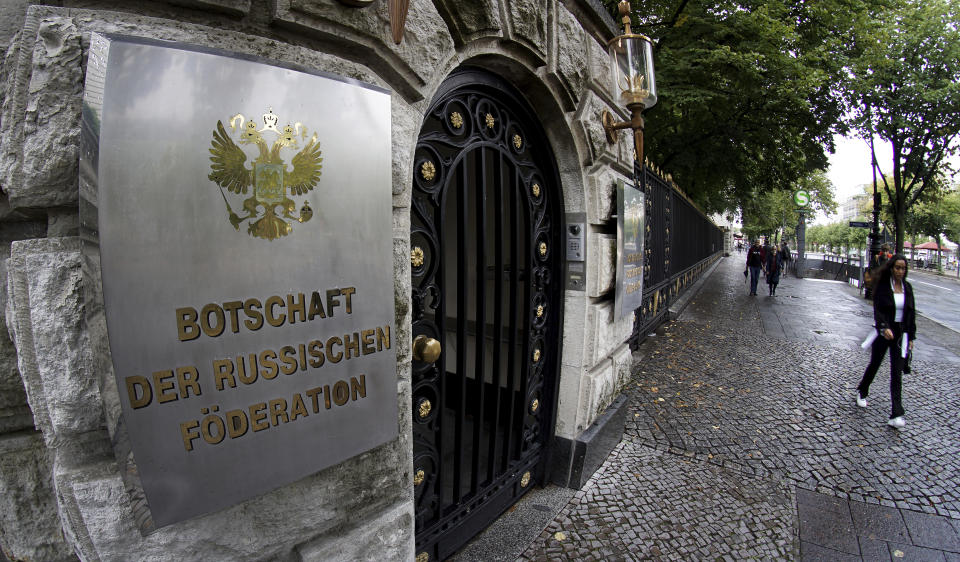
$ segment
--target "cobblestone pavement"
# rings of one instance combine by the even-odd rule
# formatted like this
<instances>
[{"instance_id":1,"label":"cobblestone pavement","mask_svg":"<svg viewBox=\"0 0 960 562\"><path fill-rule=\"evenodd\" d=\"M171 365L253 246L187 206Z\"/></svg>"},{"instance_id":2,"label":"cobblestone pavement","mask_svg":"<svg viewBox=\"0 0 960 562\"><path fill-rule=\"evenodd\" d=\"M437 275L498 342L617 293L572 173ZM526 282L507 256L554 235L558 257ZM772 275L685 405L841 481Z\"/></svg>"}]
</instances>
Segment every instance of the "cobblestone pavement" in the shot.
<instances>
[{"instance_id":1,"label":"cobblestone pavement","mask_svg":"<svg viewBox=\"0 0 960 562\"><path fill-rule=\"evenodd\" d=\"M613 454L520 558L605 560L776 559L833 560L912 559L960 560L960 358L952 350L960 350L960 334L921 318L912 374L903 376L907 427L898 431L886 426L890 408L887 363L881 366L866 409L856 407L853 393L869 357L858 345L872 325L871 306L848 284L784 278L775 297L748 296L742 273L742 258L724 258L679 319L658 329L636 352L625 438Z\"/></svg>"}]
</instances>

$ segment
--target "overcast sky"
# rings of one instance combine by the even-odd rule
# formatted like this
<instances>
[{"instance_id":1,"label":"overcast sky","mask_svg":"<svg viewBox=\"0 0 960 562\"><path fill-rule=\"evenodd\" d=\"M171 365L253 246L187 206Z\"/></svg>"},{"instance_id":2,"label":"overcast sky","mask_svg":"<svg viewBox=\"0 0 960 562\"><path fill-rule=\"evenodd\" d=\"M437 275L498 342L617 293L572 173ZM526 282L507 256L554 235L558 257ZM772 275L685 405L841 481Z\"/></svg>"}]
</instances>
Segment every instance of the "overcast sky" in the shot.
<instances>
[{"instance_id":1,"label":"overcast sky","mask_svg":"<svg viewBox=\"0 0 960 562\"><path fill-rule=\"evenodd\" d=\"M828 177L834 185L835 200L839 205L850 196L863 192L860 188L863 184L872 183L871 158L868 141L857 138L848 138L835 136L836 152L830 156L830 166L828 172ZM892 151L889 144L876 137L875 144L877 159L881 169L886 173L891 169ZM820 224L837 220L837 215L829 218L819 215L816 221ZM960 168L960 157L955 157L950 160L955 168ZM878 175L878 183L883 181Z\"/></svg>"}]
</instances>

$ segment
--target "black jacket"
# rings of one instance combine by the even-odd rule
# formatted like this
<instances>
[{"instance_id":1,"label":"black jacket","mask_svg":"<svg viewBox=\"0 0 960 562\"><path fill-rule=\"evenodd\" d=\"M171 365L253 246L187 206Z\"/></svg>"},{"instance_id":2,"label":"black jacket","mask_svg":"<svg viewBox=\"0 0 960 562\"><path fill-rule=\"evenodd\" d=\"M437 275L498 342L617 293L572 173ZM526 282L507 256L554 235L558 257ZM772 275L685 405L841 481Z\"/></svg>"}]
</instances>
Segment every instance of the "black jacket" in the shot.
<instances>
[{"instance_id":1,"label":"black jacket","mask_svg":"<svg viewBox=\"0 0 960 562\"><path fill-rule=\"evenodd\" d=\"M880 280L875 287L873 296L875 327L882 336L883 329L892 328L896 311L893 289L889 281ZM902 324L911 341L915 341L916 329L916 318L914 296L911 284L905 280L903 282L905 299L904 300L903 319Z\"/></svg>"}]
</instances>

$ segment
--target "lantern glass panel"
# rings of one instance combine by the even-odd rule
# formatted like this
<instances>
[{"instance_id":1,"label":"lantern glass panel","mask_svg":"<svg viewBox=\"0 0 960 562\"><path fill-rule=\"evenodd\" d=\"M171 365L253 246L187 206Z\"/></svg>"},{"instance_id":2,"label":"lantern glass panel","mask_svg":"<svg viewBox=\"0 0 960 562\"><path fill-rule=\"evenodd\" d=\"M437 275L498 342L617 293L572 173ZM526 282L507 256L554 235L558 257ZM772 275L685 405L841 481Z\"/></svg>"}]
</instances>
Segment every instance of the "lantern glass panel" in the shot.
<instances>
[{"instance_id":1,"label":"lantern glass panel","mask_svg":"<svg viewBox=\"0 0 960 562\"><path fill-rule=\"evenodd\" d=\"M652 44L647 37L640 35L623 35L612 40L609 46L609 54L611 58L612 65L614 93L620 103L626 106L641 104L648 109L656 104L657 99L652 52Z\"/></svg>"}]
</instances>

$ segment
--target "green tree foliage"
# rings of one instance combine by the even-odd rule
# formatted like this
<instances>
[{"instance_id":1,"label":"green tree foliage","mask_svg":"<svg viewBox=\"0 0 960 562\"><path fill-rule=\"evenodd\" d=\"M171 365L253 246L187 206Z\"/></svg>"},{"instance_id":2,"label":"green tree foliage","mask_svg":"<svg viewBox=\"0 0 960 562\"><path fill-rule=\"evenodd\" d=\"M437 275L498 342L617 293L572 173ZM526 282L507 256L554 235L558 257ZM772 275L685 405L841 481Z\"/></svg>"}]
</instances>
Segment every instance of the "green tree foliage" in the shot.
<instances>
[{"instance_id":1,"label":"green tree foliage","mask_svg":"<svg viewBox=\"0 0 960 562\"><path fill-rule=\"evenodd\" d=\"M868 246L868 230L861 228L851 228L847 222L837 222L824 225L813 225L806 230L806 240L808 249L815 250L821 247L832 253L845 254L854 250L861 252Z\"/></svg>"},{"instance_id":2,"label":"green tree foliage","mask_svg":"<svg viewBox=\"0 0 960 562\"><path fill-rule=\"evenodd\" d=\"M654 38L659 104L646 113L646 148L649 158L671 174L687 193L709 213L737 208L761 194L795 184L812 171L827 168L824 147L832 147L832 135L841 127L842 101L834 85L841 79L854 28L870 17L870 5L882 0L754 0L740 1L672 0L632 0L635 30ZM605 0L613 12L617 1Z\"/></svg>"},{"instance_id":3,"label":"green tree foliage","mask_svg":"<svg viewBox=\"0 0 960 562\"><path fill-rule=\"evenodd\" d=\"M960 227L960 194L955 190L948 191L942 183L938 183L924 192L924 196L907 211L904 223L908 234L914 235L914 241L918 235L924 238L931 237L939 249L943 247L943 236L957 235L956 227ZM938 251L938 268L940 264L941 255Z\"/></svg>"},{"instance_id":4,"label":"green tree foliage","mask_svg":"<svg viewBox=\"0 0 960 562\"><path fill-rule=\"evenodd\" d=\"M897 251L902 251L908 210L936 180L937 173L943 169L947 158L957 150L957 141L960 131L960 3L949 0L899 0L878 19L856 27L856 46L859 55L848 62L849 79L844 83L851 116L850 122L866 138L877 136L890 143L892 150L892 177L882 173L882 185L892 211L892 221L895 226Z\"/></svg>"},{"instance_id":5,"label":"green tree foliage","mask_svg":"<svg viewBox=\"0 0 960 562\"><path fill-rule=\"evenodd\" d=\"M943 231L944 235L951 241L960 245L960 186L955 186L943 199L942 203L943 207L943 211L946 217L945 227Z\"/></svg>"},{"instance_id":6,"label":"green tree foliage","mask_svg":"<svg viewBox=\"0 0 960 562\"><path fill-rule=\"evenodd\" d=\"M821 211L829 214L836 210L832 184L823 171L816 171L803 177L790 187L766 192L758 190L741 204L741 220L744 232L752 239L767 235L773 241L779 242L782 235L791 238L799 219L793 198L796 191L802 189L810 194L809 215Z\"/></svg>"}]
</instances>

